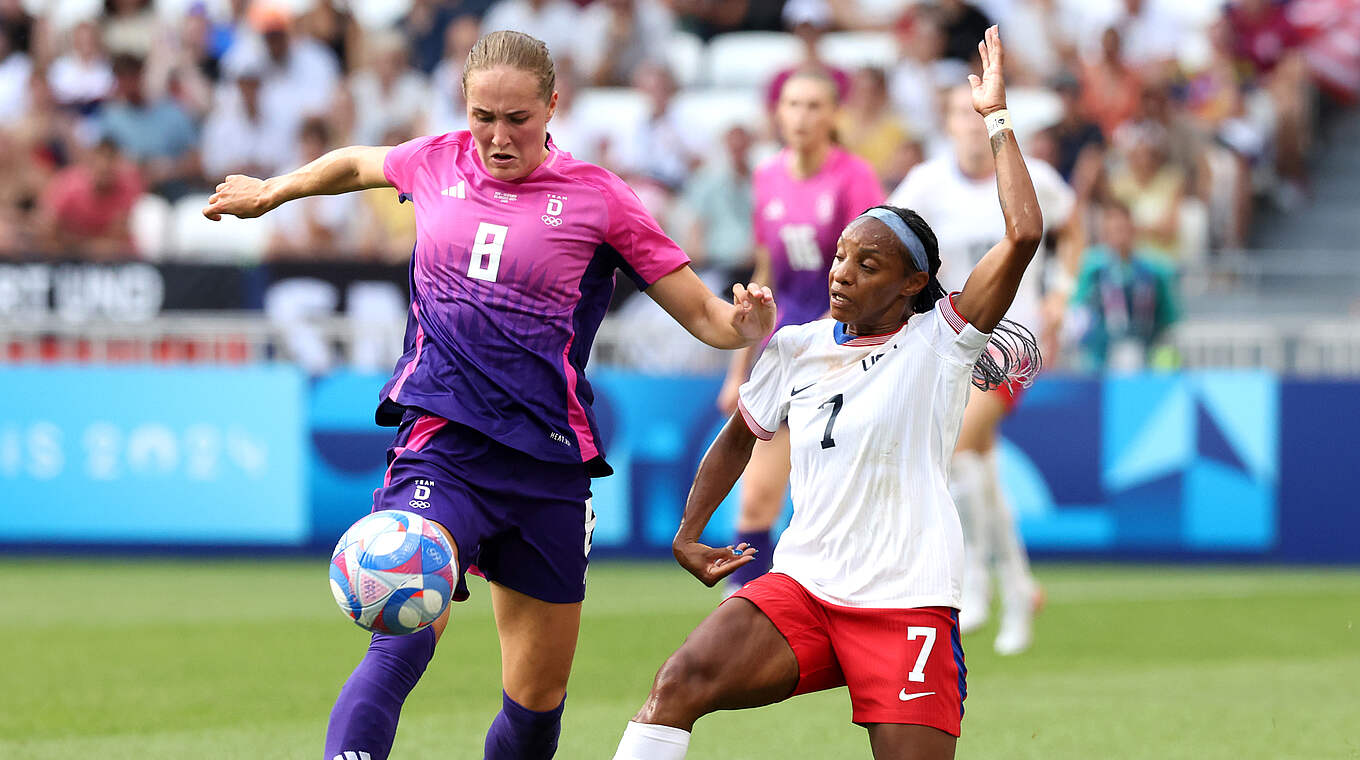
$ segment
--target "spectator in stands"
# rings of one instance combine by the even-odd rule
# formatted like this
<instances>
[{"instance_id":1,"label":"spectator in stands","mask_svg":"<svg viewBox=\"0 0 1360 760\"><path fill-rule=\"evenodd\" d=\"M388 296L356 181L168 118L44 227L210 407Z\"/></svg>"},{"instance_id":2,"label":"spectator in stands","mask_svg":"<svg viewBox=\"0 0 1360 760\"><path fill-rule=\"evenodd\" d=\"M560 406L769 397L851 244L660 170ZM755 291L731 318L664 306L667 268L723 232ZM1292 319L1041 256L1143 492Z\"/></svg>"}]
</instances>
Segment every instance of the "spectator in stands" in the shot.
<instances>
[{"instance_id":1,"label":"spectator in stands","mask_svg":"<svg viewBox=\"0 0 1360 760\"><path fill-rule=\"evenodd\" d=\"M945 58L946 37L939 15L933 7L921 5L914 8L897 27L900 57L889 75L889 93L895 109L903 115L912 131L928 141L941 140L943 126L940 118L945 109L940 93L966 79L969 68L961 61Z\"/></svg>"},{"instance_id":2,"label":"spectator in stands","mask_svg":"<svg viewBox=\"0 0 1360 760\"><path fill-rule=\"evenodd\" d=\"M356 27L346 5L335 0L314 0L310 5L310 9L298 16L295 21L295 28L298 35L318 42L330 51L342 72L352 71L361 62L354 59L362 51L362 45L366 36L362 30Z\"/></svg>"},{"instance_id":3,"label":"spectator in stands","mask_svg":"<svg viewBox=\"0 0 1360 760\"><path fill-rule=\"evenodd\" d=\"M1081 37L1074 14L1063 12L1058 0L1014 0L999 23L1011 40L1024 40L1024 45L1013 46L1006 63L1008 84L1013 80L1017 85L1038 86L1055 78L1076 64L1075 42Z\"/></svg>"},{"instance_id":4,"label":"spectator in stands","mask_svg":"<svg viewBox=\"0 0 1360 760\"><path fill-rule=\"evenodd\" d=\"M735 31L778 31L784 28L782 13L786 0L671 0L671 4L683 27L707 41L718 34Z\"/></svg>"},{"instance_id":5,"label":"spectator in stands","mask_svg":"<svg viewBox=\"0 0 1360 760\"><path fill-rule=\"evenodd\" d=\"M1109 173L1109 196L1129 209L1136 233L1135 246L1171 259L1179 258L1180 207L1186 193L1185 171L1168 161L1168 135L1161 125L1150 122L1128 124L1119 130L1114 143L1118 156L1116 165Z\"/></svg>"},{"instance_id":6,"label":"spectator in stands","mask_svg":"<svg viewBox=\"0 0 1360 760\"><path fill-rule=\"evenodd\" d=\"M804 60L777 73L766 88L766 109L772 114L777 104L785 82L793 73L806 70L817 70L825 72L836 85L838 98L843 101L850 90L850 77L847 72L826 62L822 59L818 44L832 24L831 10L826 0L789 0L785 6L782 15L785 27L802 41L804 50Z\"/></svg>"},{"instance_id":7,"label":"spectator in stands","mask_svg":"<svg viewBox=\"0 0 1360 760\"><path fill-rule=\"evenodd\" d=\"M855 71L849 93L837 117L837 134L846 149L866 160L873 168L885 190L896 187L911 168L924 159L920 143L891 108L888 100L886 74L881 68L867 67Z\"/></svg>"},{"instance_id":8,"label":"spectator in stands","mask_svg":"<svg viewBox=\"0 0 1360 760\"><path fill-rule=\"evenodd\" d=\"M498 0L483 17L482 29L487 33L499 30L508 30L522 32L545 42L555 61L574 57L578 39L579 8L566 0Z\"/></svg>"},{"instance_id":9,"label":"spectator in stands","mask_svg":"<svg viewBox=\"0 0 1360 760\"><path fill-rule=\"evenodd\" d=\"M125 260L136 257L129 226L129 213L143 190L143 184L134 165L122 158L117 143L109 138L104 138L86 152L81 161L57 173L43 191L37 212L39 241L43 248L55 256L76 256L95 261Z\"/></svg>"},{"instance_id":10,"label":"spectator in stands","mask_svg":"<svg viewBox=\"0 0 1360 760\"><path fill-rule=\"evenodd\" d=\"M102 106L95 120L97 131L115 142L122 153L140 166L143 180L158 194L173 200L201 187L204 181L198 155L198 137L196 127L187 113L171 98L149 99L145 96L143 60L129 54L118 54L112 61L116 84L114 96Z\"/></svg>"},{"instance_id":11,"label":"spectator in stands","mask_svg":"<svg viewBox=\"0 0 1360 760\"><path fill-rule=\"evenodd\" d=\"M1122 370L1134 370L1156 363L1154 354L1167 329L1179 319L1172 274L1157 257L1137 247L1134 221L1128 208L1116 202L1106 204L1101 213L1100 233L1101 243L1086 252L1072 297L1070 325L1078 343L1080 364L1089 369L1110 368Z\"/></svg>"},{"instance_id":12,"label":"spectator in stands","mask_svg":"<svg viewBox=\"0 0 1360 760\"><path fill-rule=\"evenodd\" d=\"M101 46L97 29L93 23L87 21L76 24L70 31L70 51L54 60L47 74L49 83L58 103L86 114L91 112L113 91L114 79L110 63Z\"/></svg>"},{"instance_id":13,"label":"spectator in stands","mask_svg":"<svg viewBox=\"0 0 1360 760\"><path fill-rule=\"evenodd\" d=\"M104 14L101 21L103 47L112 55L125 54L145 59L160 40L161 30L153 9L151 0L103 0Z\"/></svg>"},{"instance_id":14,"label":"spectator in stands","mask_svg":"<svg viewBox=\"0 0 1360 760\"><path fill-rule=\"evenodd\" d=\"M429 131L438 134L467 129L468 123L462 84L463 69L468 55L482 33L477 17L466 15L457 19L446 27L444 43L444 56L435 68L430 83ZM564 96L559 96L558 111L553 120L554 127L561 120ZM567 66L558 66L558 85L564 80L562 72Z\"/></svg>"},{"instance_id":15,"label":"spectator in stands","mask_svg":"<svg viewBox=\"0 0 1360 760\"><path fill-rule=\"evenodd\" d=\"M1225 7L1224 16L1232 36L1238 67L1250 77L1249 81L1268 94L1275 113L1274 145L1276 154L1276 169L1286 183L1281 184L1276 199L1286 209L1302 203L1305 174L1304 160L1308 151L1312 130L1311 108L1312 88L1307 66L1299 47L1302 41L1299 32L1291 22L1285 5L1261 0L1234 0Z\"/></svg>"},{"instance_id":16,"label":"spectator in stands","mask_svg":"<svg viewBox=\"0 0 1360 760\"><path fill-rule=\"evenodd\" d=\"M623 86L632 81L634 73L646 62L665 62L669 41L676 28L674 18L669 9L659 0L597 0L581 12L575 61L585 80L596 86Z\"/></svg>"},{"instance_id":17,"label":"spectator in stands","mask_svg":"<svg viewBox=\"0 0 1360 760\"><path fill-rule=\"evenodd\" d=\"M29 106L28 99L33 68L31 58L24 52L16 47L14 36L8 25L0 26L0 128L13 124L23 116Z\"/></svg>"},{"instance_id":18,"label":"spectator in stands","mask_svg":"<svg viewBox=\"0 0 1360 760\"><path fill-rule=\"evenodd\" d=\"M727 129L723 137L723 152L714 154L688 181L683 190L683 208L690 216L685 248L700 270L713 272L725 282L715 285L728 291L732 283L748 280L753 267L753 238L752 217L753 209L751 152L753 137L744 126L735 125Z\"/></svg>"},{"instance_id":19,"label":"spectator in stands","mask_svg":"<svg viewBox=\"0 0 1360 760\"><path fill-rule=\"evenodd\" d=\"M649 109L646 117L633 132L628 143L619 147L617 162L620 169L631 177L659 184L669 193L677 192L698 164L705 146L696 143L694 126L684 122L673 104L677 88L673 75L664 64L647 62L639 66L634 75L634 86L648 99Z\"/></svg>"},{"instance_id":20,"label":"spectator in stands","mask_svg":"<svg viewBox=\"0 0 1360 760\"><path fill-rule=\"evenodd\" d=\"M1117 29L1120 35L1122 59L1127 65L1151 78L1160 76L1159 69L1163 69L1175 60L1183 34L1184 23L1169 13L1162 3L1145 0L1124 0L1117 16L1104 25Z\"/></svg>"},{"instance_id":21,"label":"spectator in stands","mask_svg":"<svg viewBox=\"0 0 1360 760\"><path fill-rule=\"evenodd\" d=\"M1098 124L1107 138L1112 136L1117 128L1133 116L1138 107L1142 83L1137 73L1123 59L1121 38L1117 29L1111 27L1102 32L1100 53L1096 60L1087 62L1083 68L1081 76L1081 104L1085 116Z\"/></svg>"},{"instance_id":22,"label":"spectator in stands","mask_svg":"<svg viewBox=\"0 0 1360 760\"><path fill-rule=\"evenodd\" d=\"M22 138L0 128L0 175L6 179L0 186L0 259L31 252L35 244L32 227L32 211L50 176L34 159L31 151Z\"/></svg>"},{"instance_id":23,"label":"spectator in stands","mask_svg":"<svg viewBox=\"0 0 1360 760\"><path fill-rule=\"evenodd\" d=\"M173 97L198 123L206 116L213 106L213 88L220 76L219 55L214 46L213 29L204 9L196 7L184 16L178 29L168 33L162 44L155 45L146 60L145 88L149 98Z\"/></svg>"},{"instance_id":24,"label":"spectator in stands","mask_svg":"<svg viewBox=\"0 0 1360 760\"><path fill-rule=\"evenodd\" d=\"M936 4L945 38L945 46L944 57L964 62L971 67L979 63L978 42L985 36L985 32L993 23L987 14L971 3L961 0L939 0Z\"/></svg>"},{"instance_id":25,"label":"spectator in stands","mask_svg":"<svg viewBox=\"0 0 1360 760\"><path fill-rule=\"evenodd\" d=\"M428 75L433 76L437 66L447 59L449 29L456 21L471 21L475 26L493 4L493 0L414 0L398 27L407 42L410 52L410 65Z\"/></svg>"},{"instance_id":26,"label":"spectator in stands","mask_svg":"<svg viewBox=\"0 0 1360 760\"><path fill-rule=\"evenodd\" d=\"M381 144L381 136L396 127L413 125L422 131L427 123L430 100L430 89L424 75L409 66L405 42L397 31L372 31L366 36L367 66L350 76L349 91L354 103L356 122L353 142L366 145Z\"/></svg>"},{"instance_id":27,"label":"spectator in stands","mask_svg":"<svg viewBox=\"0 0 1360 760\"><path fill-rule=\"evenodd\" d=\"M246 62L237 65L237 70L230 72L232 79L221 86L216 93L215 104L204 125L201 153L205 175L212 177L223 177L229 174L242 174L259 177L271 176L285 170L293 157L296 139L291 117L265 113L261 100L262 79L264 75L264 62Z\"/></svg>"},{"instance_id":28,"label":"spectator in stands","mask_svg":"<svg viewBox=\"0 0 1360 760\"><path fill-rule=\"evenodd\" d=\"M312 258L359 253L354 234L355 217L358 211L358 196L353 194L306 197L283 205L272 212L271 237L267 254L272 258ZM300 166L316 159L334 147L331 127L323 117L314 116L306 118L301 127L299 141L299 155L290 164Z\"/></svg>"},{"instance_id":29,"label":"spectator in stands","mask_svg":"<svg viewBox=\"0 0 1360 760\"><path fill-rule=\"evenodd\" d=\"M1051 88L1061 98L1062 112L1059 122L1049 130L1055 142L1054 166L1069 184L1075 184L1074 175L1078 173L1078 167L1098 167L1102 165L1105 157L1105 139L1100 127L1085 115L1080 103L1081 86L1079 80L1071 74L1063 71L1050 82Z\"/></svg>"},{"instance_id":30,"label":"spectator in stands","mask_svg":"<svg viewBox=\"0 0 1360 760\"><path fill-rule=\"evenodd\" d=\"M289 123L295 131L304 117L327 112L339 80L339 68L336 56L329 48L313 39L292 33L292 18L286 9L265 0L257 0L251 6L247 18L250 29L237 35L224 57L223 64L228 73L258 66L261 71L260 107L266 119Z\"/></svg>"}]
</instances>

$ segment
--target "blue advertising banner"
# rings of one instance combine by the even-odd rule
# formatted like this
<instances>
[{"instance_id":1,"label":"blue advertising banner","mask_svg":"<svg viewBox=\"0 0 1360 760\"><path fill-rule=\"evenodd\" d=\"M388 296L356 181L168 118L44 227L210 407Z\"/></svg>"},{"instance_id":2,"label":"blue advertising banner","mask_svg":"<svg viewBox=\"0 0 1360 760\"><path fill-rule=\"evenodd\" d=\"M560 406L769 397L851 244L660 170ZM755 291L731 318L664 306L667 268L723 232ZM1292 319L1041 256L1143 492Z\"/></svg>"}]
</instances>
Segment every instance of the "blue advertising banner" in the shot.
<instances>
[{"instance_id":1,"label":"blue advertising banner","mask_svg":"<svg viewBox=\"0 0 1360 760\"><path fill-rule=\"evenodd\" d=\"M298 545L310 537L305 462L304 378L292 367L267 366L244 369L209 369L49 367L0 368L0 542L40 544L251 544Z\"/></svg>"}]
</instances>

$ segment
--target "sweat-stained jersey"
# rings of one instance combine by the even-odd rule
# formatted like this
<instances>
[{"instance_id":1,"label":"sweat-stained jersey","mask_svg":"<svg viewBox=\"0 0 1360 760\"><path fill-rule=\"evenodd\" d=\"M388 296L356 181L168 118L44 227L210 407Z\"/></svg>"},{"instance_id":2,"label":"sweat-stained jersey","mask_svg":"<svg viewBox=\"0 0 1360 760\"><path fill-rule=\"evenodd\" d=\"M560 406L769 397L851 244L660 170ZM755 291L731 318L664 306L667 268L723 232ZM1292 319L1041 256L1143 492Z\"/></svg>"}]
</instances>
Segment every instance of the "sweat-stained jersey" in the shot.
<instances>
[{"instance_id":1,"label":"sweat-stained jersey","mask_svg":"<svg viewBox=\"0 0 1360 760\"><path fill-rule=\"evenodd\" d=\"M931 312L915 315L895 333L872 336L850 336L843 325L830 319L779 329L756 363L749 381L740 388L739 411L756 436L767 440L785 419L791 434L791 488L794 513L773 554L773 570L791 576L816 596L832 604L866 608L959 607L965 554L959 518L948 488L948 470L969 392L973 365L990 339L959 316L950 297L940 299Z\"/></svg>"},{"instance_id":2,"label":"sweat-stained jersey","mask_svg":"<svg viewBox=\"0 0 1360 760\"><path fill-rule=\"evenodd\" d=\"M526 177L516 181L495 180L485 170L469 131L413 139L389 151L384 166L385 177L416 208L417 238L410 269L411 306L403 354L381 395L378 424L397 425L403 407L414 407L473 428L502 443L545 461L592 463L593 474L608 474L592 409L593 391L583 375L591 345L613 291L615 269L622 269L641 289L688 263L688 257L661 230L626 183L608 171L573 158L549 143L549 157Z\"/></svg>"},{"instance_id":3,"label":"sweat-stained jersey","mask_svg":"<svg viewBox=\"0 0 1360 760\"><path fill-rule=\"evenodd\" d=\"M788 150L781 151L754 170L753 179L755 240L770 252L772 287L777 303L777 326L802 323L821 318L829 309L828 274L840 234L848 224L865 210L883 202L884 192L872 167L862 159L833 145L820 170L813 176L803 179L794 178L789 170L791 155Z\"/></svg>"}]
</instances>

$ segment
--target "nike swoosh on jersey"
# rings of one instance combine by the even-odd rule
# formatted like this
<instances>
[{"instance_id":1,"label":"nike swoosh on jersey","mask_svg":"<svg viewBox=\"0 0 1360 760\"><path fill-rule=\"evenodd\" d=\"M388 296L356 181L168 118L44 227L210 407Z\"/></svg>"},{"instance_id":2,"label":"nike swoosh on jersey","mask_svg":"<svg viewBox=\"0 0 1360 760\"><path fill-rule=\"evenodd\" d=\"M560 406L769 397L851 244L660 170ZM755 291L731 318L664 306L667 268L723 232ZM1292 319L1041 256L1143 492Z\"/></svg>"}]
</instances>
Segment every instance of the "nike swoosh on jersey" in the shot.
<instances>
[{"instance_id":1,"label":"nike swoosh on jersey","mask_svg":"<svg viewBox=\"0 0 1360 760\"><path fill-rule=\"evenodd\" d=\"M904 702L936 694L933 691L920 693L908 694L903 687L898 696L899 700Z\"/></svg>"},{"instance_id":2,"label":"nike swoosh on jersey","mask_svg":"<svg viewBox=\"0 0 1360 760\"><path fill-rule=\"evenodd\" d=\"M800 388L796 388L791 391L791 396L795 396L806 390L817 383L812 383Z\"/></svg>"}]
</instances>

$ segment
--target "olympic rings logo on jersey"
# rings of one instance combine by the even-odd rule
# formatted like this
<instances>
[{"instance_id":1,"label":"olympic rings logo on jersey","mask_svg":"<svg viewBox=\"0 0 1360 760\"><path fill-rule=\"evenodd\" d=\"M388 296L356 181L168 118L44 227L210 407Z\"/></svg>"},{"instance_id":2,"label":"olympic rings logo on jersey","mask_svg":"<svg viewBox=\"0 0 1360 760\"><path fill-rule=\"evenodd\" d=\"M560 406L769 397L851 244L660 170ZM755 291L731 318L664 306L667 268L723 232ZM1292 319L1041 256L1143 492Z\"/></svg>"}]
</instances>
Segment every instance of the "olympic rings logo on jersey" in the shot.
<instances>
[{"instance_id":1,"label":"olympic rings logo on jersey","mask_svg":"<svg viewBox=\"0 0 1360 760\"><path fill-rule=\"evenodd\" d=\"M563 222L562 218L550 216L545 214L546 215L541 216L541 220L546 224L552 227L559 227Z\"/></svg>"},{"instance_id":2,"label":"olympic rings logo on jersey","mask_svg":"<svg viewBox=\"0 0 1360 760\"><path fill-rule=\"evenodd\" d=\"M431 506L430 502L421 500L412 500L408 502L409 506L416 509L427 509Z\"/></svg>"}]
</instances>

